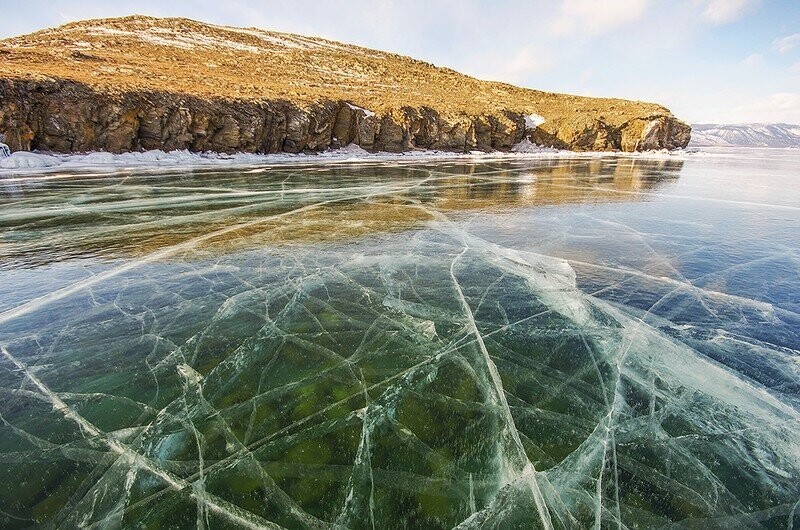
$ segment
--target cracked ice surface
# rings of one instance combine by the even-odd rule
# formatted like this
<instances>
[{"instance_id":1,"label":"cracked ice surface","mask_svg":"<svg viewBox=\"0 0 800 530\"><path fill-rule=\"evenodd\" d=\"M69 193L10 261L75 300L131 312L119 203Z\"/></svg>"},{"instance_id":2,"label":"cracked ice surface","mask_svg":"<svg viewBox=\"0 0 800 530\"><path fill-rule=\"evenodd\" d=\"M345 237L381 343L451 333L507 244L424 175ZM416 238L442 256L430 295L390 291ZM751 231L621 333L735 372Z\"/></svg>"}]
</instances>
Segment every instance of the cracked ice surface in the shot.
<instances>
[{"instance_id":1,"label":"cracked ice surface","mask_svg":"<svg viewBox=\"0 0 800 530\"><path fill-rule=\"evenodd\" d=\"M281 167L259 172L207 170L165 177L150 173L36 175L0 181L0 477L0 527L482 528L652 528L792 528L800 525L800 295L798 155L787 151L719 151L681 161L597 158Z\"/></svg>"}]
</instances>

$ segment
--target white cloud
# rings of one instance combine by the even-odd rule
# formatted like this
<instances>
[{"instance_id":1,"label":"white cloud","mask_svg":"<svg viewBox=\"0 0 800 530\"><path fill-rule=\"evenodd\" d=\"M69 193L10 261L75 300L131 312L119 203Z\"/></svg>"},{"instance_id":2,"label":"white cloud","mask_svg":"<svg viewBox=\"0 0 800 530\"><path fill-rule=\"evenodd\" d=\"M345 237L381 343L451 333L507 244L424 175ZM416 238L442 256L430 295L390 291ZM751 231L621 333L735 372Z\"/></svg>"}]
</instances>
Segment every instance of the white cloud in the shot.
<instances>
[{"instance_id":1,"label":"white cloud","mask_svg":"<svg viewBox=\"0 0 800 530\"><path fill-rule=\"evenodd\" d=\"M549 26L550 31L557 36L577 35L582 36L588 35L592 36L615 31L642 18L651 0L563 0L558 14Z\"/></svg>"},{"instance_id":2,"label":"white cloud","mask_svg":"<svg viewBox=\"0 0 800 530\"><path fill-rule=\"evenodd\" d=\"M768 123L773 122L792 123L800 125L800 92L768 92L757 95L752 95L737 89L726 90L722 89L715 94L705 93L697 95L678 94L677 103L671 109L679 116L688 120L692 123Z\"/></svg>"},{"instance_id":3,"label":"white cloud","mask_svg":"<svg viewBox=\"0 0 800 530\"><path fill-rule=\"evenodd\" d=\"M743 118L741 121L773 122L800 123L800 93L786 92L779 92L758 100L753 101L736 109L737 113Z\"/></svg>"},{"instance_id":4,"label":"white cloud","mask_svg":"<svg viewBox=\"0 0 800 530\"><path fill-rule=\"evenodd\" d=\"M800 61L796 61L790 68L791 73L800 74Z\"/></svg>"},{"instance_id":5,"label":"white cloud","mask_svg":"<svg viewBox=\"0 0 800 530\"><path fill-rule=\"evenodd\" d=\"M551 66L552 60L541 50L533 46L525 46L519 50L505 66L504 70L514 77L525 76L545 70Z\"/></svg>"},{"instance_id":6,"label":"white cloud","mask_svg":"<svg viewBox=\"0 0 800 530\"><path fill-rule=\"evenodd\" d=\"M702 13L702 17L707 21L715 25L722 25L738 21L747 14L755 11L761 7L761 0L704 0L705 8Z\"/></svg>"},{"instance_id":7,"label":"white cloud","mask_svg":"<svg viewBox=\"0 0 800 530\"><path fill-rule=\"evenodd\" d=\"M544 72L552 67L554 63L552 55L543 48L529 44L520 48L506 61L498 65L493 69L478 68L474 70L476 76L480 78L513 83L523 83L535 74Z\"/></svg>"},{"instance_id":8,"label":"white cloud","mask_svg":"<svg viewBox=\"0 0 800 530\"><path fill-rule=\"evenodd\" d=\"M745 58L741 63L747 67L754 68L763 65L763 55L759 53L754 53Z\"/></svg>"},{"instance_id":9,"label":"white cloud","mask_svg":"<svg viewBox=\"0 0 800 530\"><path fill-rule=\"evenodd\" d=\"M773 49L781 53L786 53L790 51L800 44L800 33L796 33L791 35L780 38L773 41Z\"/></svg>"}]
</instances>

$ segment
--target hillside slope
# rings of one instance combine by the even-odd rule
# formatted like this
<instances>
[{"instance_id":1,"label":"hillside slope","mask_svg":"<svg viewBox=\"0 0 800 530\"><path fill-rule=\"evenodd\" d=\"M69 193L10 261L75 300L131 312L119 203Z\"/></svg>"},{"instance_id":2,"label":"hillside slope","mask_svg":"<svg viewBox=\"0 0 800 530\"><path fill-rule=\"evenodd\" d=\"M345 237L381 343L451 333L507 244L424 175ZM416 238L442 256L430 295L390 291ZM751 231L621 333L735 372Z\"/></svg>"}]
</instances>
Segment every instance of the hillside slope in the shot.
<instances>
[{"instance_id":1,"label":"hillside slope","mask_svg":"<svg viewBox=\"0 0 800 530\"><path fill-rule=\"evenodd\" d=\"M519 88L506 84L479 80L411 58L321 39L260 30L215 26L184 19L162 19L136 16L115 19L89 20L0 41L0 130L13 150L36 149L64 152L96 150L121 151L159 148L170 149L265 152L319 150L355 142L366 149L393 151L426 148L460 151L506 149L526 137L539 144L577 150L637 150L684 147L689 140L690 128L660 105L615 99L588 98Z\"/></svg>"},{"instance_id":2,"label":"hillside slope","mask_svg":"<svg viewBox=\"0 0 800 530\"><path fill-rule=\"evenodd\" d=\"M693 126L693 133L691 145L700 147L707 146L765 147L784 148L791 147L800 148L800 126L782 123L750 123L746 124L729 124L725 125L713 124L698 124Z\"/></svg>"}]
</instances>

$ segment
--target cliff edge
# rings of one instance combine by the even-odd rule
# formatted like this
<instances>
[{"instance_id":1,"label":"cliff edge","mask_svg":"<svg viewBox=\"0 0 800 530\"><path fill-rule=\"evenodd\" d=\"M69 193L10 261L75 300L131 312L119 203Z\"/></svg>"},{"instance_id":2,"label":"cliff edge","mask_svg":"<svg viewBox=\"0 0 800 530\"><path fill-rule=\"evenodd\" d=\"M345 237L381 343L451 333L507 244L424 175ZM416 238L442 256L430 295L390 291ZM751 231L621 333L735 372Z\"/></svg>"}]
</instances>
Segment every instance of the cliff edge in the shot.
<instances>
[{"instance_id":1,"label":"cliff edge","mask_svg":"<svg viewBox=\"0 0 800 530\"><path fill-rule=\"evenodd\" d=\"M526 138L538 145L575 150L615 150L632 151L686 147L691 129L661 105L617 99L593 98L543 92L473 78L411 58L317 38L261 30L216 26L190 20L135 17L83 21L0 41L0 130L13 150L42 150L58 152L106 151L115 152L149 149L262 153L316 151L355 143L368 150L403 151L414 149L470 150L506 150Z\"/></svg>"}]
</instances>

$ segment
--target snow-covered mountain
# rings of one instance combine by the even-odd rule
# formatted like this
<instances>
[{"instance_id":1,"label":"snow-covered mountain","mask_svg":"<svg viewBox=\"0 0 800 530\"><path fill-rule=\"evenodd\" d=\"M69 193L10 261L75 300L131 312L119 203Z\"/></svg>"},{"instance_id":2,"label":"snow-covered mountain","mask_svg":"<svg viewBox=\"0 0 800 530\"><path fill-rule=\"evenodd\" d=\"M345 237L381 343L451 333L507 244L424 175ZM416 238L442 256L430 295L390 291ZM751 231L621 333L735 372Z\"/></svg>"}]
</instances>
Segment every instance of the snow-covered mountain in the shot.
<instances>
[{"instance_id":1,"label":"snow-covered mountain","mask_svg":"<svg viewBox=\"0 0 800 530\"><path fill-rule=\"evenodd\" d=\"M690 146L729 146L752 147L795 147L800 148L800 125L794 125L782 123L750 123L746 124L693 124Z\"/></svg>"}]
</instances>

